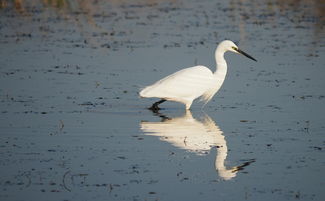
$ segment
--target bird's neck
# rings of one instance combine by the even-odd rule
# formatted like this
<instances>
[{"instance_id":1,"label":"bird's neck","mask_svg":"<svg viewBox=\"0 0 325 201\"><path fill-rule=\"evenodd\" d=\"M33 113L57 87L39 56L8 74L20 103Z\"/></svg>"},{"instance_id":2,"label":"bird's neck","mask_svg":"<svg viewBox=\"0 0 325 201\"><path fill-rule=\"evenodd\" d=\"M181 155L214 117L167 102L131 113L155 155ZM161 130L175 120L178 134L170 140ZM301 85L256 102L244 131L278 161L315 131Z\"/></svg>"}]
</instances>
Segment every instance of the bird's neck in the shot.
<instances>
[{"instance_id":1,"label":"bird's neck","mask_svg":"<svg viewBox=\"0 0 325 201\"><path fill-rule=\"evenodd\" d=\"M224 58L224 52L221 52L217 50L215 55L216 63L216 70L214 74L217 75L222 76L226 76L227 70L227 64Z\"/></svg>"}]
</instances>

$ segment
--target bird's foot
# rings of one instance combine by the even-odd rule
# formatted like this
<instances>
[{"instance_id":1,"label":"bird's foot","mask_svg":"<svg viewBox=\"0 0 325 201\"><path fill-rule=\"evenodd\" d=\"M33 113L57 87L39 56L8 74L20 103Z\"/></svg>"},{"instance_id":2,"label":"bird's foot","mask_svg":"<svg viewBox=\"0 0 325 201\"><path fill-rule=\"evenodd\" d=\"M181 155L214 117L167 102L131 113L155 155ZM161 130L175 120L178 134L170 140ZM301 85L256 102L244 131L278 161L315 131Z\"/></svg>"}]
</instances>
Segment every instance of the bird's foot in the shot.
<instances>
[{"instance_id":1,"label":"bird's foot","mask_svg":"<svg viewBox=\"0 0 325 201\"><path fill-rule=\"evenodd\" d=\"M156 102L150 107L148 109L154 112L158 112L161 108L160 109L158 105L166 101L165 99L161 99L161 100Z\"/></svg>"},{"instance_id":2,"label":"bird's foot","mask_svg":"<svg viewBox=\"0 0 325 201\"><path fill-rule=\"evenodd\" d=\"M156 113L162 108L158 107L158 103L157 105L155 104L154 104L150 107L146 109L148 109L155 113Z\"/></svg>"}]
</instances>

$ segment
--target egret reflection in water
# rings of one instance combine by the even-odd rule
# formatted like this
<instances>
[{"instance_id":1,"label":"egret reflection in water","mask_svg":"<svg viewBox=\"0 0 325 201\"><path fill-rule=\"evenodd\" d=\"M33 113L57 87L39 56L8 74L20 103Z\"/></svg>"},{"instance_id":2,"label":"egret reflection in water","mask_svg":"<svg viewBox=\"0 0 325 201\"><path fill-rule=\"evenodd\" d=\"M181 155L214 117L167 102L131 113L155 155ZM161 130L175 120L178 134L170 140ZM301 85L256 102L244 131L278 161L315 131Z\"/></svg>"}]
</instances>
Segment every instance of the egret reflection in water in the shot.
<instances>
[{"instance_id":1,"label":"egret reflection in water","mask_svg":"<svg viewBox=\"0 0 325 201\"><path fill-rule=\"evenodd\" d=\"M170 143L174 146L178 148L183 149L198 155L202 155L208 153L213 147L217 147L217 153L215 161L215 167L220 177L226 180L229 180L235 177L238 171L242 169L246 166L255 161L254 159L247 161L240 165L228 168L225 165L225 161L227 157L228 151L227 144L224 136L222 131L211 118L207 114L201 121L194 119L190 111L186 111L184 115L180 117L170 118L160 113L155 113L162 118L162 122L141 122L140 125L141 130L147 135L158 136L160 140Z\"/></svg>"}]
</instances>

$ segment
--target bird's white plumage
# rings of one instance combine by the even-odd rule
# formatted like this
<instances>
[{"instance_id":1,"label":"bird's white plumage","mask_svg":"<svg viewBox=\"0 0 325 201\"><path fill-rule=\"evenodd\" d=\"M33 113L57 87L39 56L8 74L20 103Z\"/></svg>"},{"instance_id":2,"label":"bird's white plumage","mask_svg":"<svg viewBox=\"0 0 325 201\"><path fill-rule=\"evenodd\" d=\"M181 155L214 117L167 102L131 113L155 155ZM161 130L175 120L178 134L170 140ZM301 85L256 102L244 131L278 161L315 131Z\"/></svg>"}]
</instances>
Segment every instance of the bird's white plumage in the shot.
<instances>
[{"instance_id":1,"label":"bird's white plumage","mask_svg":"<svg viewBox=\"0 0 325 201\"><path fill-rule=\"evenodd\" d=\"M190 104L192 101L200 96L210 88L213 83L214 79L213 73L207 67L201 66L196 66L181 70L162 79L158 81L152 85L145 88L140 92L140 97L155 97L164 99L169 100L181 102L185 104Z\"/></svg>"},{"instance_id":2,"label":"bird's white plumage","mask_svg":"<svg viewBox=\"0 0 325 201\"><path fill-rule=\"evenodd\" d=\"M243 54L248 57L254 60L253 58L240 50L238 48L232 41L226 40L219 44L217 48L215 53L215 57L217 65L217 69L214 73L208 68L204 66L196 66L184 69L176 72L162 79L151 85L146 87L140 91L140 96L148 98L154 97L172 101L180 102L186 105L186 109L189 109L194 99L201 97L207 103L221 87L225 79L227 71L227 64L224 58L224 54L226 51L230 51Z\"/></svg>"}]
</instances>

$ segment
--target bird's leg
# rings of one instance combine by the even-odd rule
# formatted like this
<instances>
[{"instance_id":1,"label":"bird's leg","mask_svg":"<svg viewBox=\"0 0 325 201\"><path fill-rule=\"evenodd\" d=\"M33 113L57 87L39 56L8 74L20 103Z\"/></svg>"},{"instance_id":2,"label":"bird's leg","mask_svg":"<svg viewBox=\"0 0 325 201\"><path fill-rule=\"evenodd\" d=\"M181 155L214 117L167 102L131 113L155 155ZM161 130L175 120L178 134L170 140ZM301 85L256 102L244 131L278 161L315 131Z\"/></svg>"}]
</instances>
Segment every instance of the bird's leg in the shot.
<instances>
[{"instance_id":1,"label":"bird's leg","mask_svg":"<svg viewBox=\"0 0 325 201\"><path fill-rule=\"evenodd\" d=\"M165 99L162 99L156 102L149 108L147 108L153 111L157 111L161 108L158 107L158 105L166 101Z\"/></svg>"}]
</instances>

